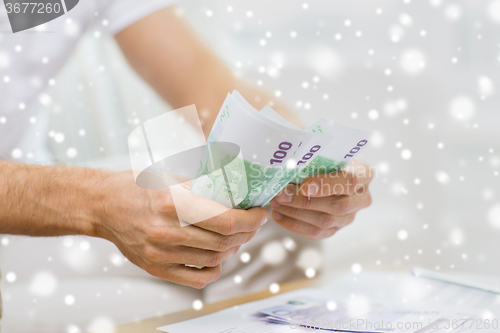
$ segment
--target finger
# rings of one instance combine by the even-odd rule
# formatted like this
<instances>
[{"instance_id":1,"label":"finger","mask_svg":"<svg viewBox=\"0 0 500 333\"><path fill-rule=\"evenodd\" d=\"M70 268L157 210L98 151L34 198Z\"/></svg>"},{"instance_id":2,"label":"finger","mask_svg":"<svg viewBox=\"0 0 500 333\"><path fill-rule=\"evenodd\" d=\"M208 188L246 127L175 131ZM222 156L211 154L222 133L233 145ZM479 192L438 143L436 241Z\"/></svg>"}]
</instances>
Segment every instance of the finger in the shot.
<instances>
[{"instance_id":1,"label":"finger","mask_svg":"<svg viewBox=\"0 0 500 333\"><path fill-rule=\"evenodd\" d=\"M155 276L174 283L189 286L198 289L204 288L208 284L218 280L221 274L221 265L214 267L205 267L201 269L190 267L186 267L185 265L177 264L169 265L148 270L149 273Z\"/></svg>"},{"instance_id":2,"label":"finger","mask_svg":"<svg viewBox=\"0 0 500 333\"><path fill-rule=\"evenodd\" d=\"M296 208L317 211L333 215L343 215L354 212L371 205L372 201L371 195L369 191L357 192L350 196L338 196L334 195L325 197L313 197L313 198L303 195L295 184L284 189L276 198L271 201L271 206L274 208L278 208L281 206L288 206ZM289 189L294 186L296 188Z\"/></svg>"},{"instance_id":3,"label":"finger","mask_svg":"<svg viewBox=\"0 0 500 333\"><path fill-rule=\"evenodd\" d=\"M330 237L335 234L339 229L335 227L328 229L324 230L317 227L311 224L297 220L293 218L286 216L282 216L282 218L278 219L276 217L277 212L273 211L272 215L277 224L288 230L292 232L310 239L317 240L326 238Z\"/></svg>"},{"instance_id":4,"label":"finger","mask_svg":"<svg viewBox=\"0 0 500 333\"><path fill-rule=\"evenodd\" d=\"M364 188L366 189L373 178L373 170L364 162L357 160L353 160L344 170L333 173L325 174L320 174L306 178L301 184L301 188L300 189L303 195L310 197L321 197L335 195L349 195Z\"/></svg>"},{"instance_id":5,"label":"finger","mask_svg":"<svg viewBox=\"0 0 500 333\"><path fill-rule=\"evenodd\" d=\"M341 228L351 223L354 219L355 213L352 213L340 216L336 216L329 214L312 210L309 210L286 206L281 206L275 209L273 206L275 212L281 213L282 215L290 217L300 221L302 221L315 226L323 230L328 229L334 227ZM277 215L278 219L281 216Z\"/></svg>"},{"instance_id":6,"label":"finger","mask_svg":"<svg viewBox=\"0 0 500 333\"><path fill-rule=\"evenodd\" d=\"M257 231L237 233L232 235L226 236L194 226L187 226L181 230L185 232L181 240L176 244L190 247L220 252L226 251L232 248L239 246L248 242L255 236L256 232Z\"/></svg>"},{"instance_id":7,"label":"finger","mask_svg":"<svg viewBox=\"0 0 500 333\"><path fill-rule=\"evenodd\" d=\"M183 246L201 249L221 252L246 243L252 239L255 235L257 231L238 233L232 235L226 236L207 230L199 228L195 225L190 225L183 227L172 227L161 225L149 229L148 240L151 244L161 246L165 244L165 239L169 239L169 246Z\"/></svg>"},{"instance_id":8,"label":"finger","mask_svg":"<svg viewBox=\"0 0 500 333\"><path fill-rule=\"evenodd\" d=\"M203 250L189 247L177 247L174 249L171 248L167 250L169 257L169 262L177 264L184 264L196 266L211 267L215 267L235 254L236 254L239 249L239 245L226 251L220 252L207 250Z\"/></svg>"},{"instance_id":9,"label":"finger","mask_svg":"<svg viewBox=\"0 0 500 333\"><path fill-rule=\"evenodd\" d=\"M269 217L268 211L264 208L256 207L248 210L236 209L232 209L210 219L197 223L196 226L203 229L212 231L222 235L231 235L244 232L253 232L261 228L262 225L265 224Z\"/></svg>"}]
</instances>

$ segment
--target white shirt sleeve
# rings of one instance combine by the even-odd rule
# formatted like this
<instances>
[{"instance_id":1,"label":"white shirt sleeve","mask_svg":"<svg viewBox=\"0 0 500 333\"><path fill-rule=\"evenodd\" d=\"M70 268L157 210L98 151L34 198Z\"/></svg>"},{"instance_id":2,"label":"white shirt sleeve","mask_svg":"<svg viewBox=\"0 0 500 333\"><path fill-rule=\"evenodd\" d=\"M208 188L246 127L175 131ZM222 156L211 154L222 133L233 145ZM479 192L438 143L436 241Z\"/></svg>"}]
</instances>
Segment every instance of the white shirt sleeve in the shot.
<instances>
[{"instance_id":1,"label":"white shirt sleeve","mask_svg":"<svg viewBox=\"0 0 500 333\"><path fill-rule=\"evenodd\" d=\"M178 4L182 0L111 0L104 10L103 16L103 20L107 20L108 23L106 27L108 32L111 34L115 34L119 32L123 29L145 17L161 9Z\"/></svg>"}]
</instances>

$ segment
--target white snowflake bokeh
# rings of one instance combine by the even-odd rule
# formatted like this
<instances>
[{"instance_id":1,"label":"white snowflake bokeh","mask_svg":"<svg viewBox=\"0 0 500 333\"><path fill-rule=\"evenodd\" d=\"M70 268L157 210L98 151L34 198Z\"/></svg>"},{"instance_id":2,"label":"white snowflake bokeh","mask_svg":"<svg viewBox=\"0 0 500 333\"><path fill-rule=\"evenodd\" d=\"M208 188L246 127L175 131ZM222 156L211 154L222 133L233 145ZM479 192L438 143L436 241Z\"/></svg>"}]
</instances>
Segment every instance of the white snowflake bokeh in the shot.
<instances>
[{"instance_id":1,"label":"white snowflake bokeh","mask_svg":"<svg viewBox=\"0 0 500 333\"><path fill-rule=\"evenodd\" d=\"M409 1L393 0L370 4L350 1L335 7L328 1L290 1L285 8L281 2L229 0L207 1L191 0L182 10L210 46L220 54L237 77L243 77L284 100L295 109L306 125L321 117L330 118L342 124L372 131L371 146L362 157L375 167L376 176L370 188L374 199L373 207L359 213L356 220L324 243L323 254L316 248L303 247L298 237L281 235L269 240L256 251L242 250L234 258L245 269L261 263L274 270L289 262L307 279L328 272L348 272L359 278L366 271L377 269L408 270L415 265L445 271L466 271L496 275L500 274L496 259L500 229L500 138L498 133L500 96L500 41L497 37L500 24L500 0L477 2L453 2L442 0ZM59 164L75 165L127 155L126 138L131 129L143 121L166 110L161 99L134 77L104 31L111 22L99 17L69 62L58 75L45 81L34 74L26 83L40 91L33 100L21 100L13 106L16 111L31 112L27 124L34 129L46 120L36 112L43 110L50 114L50 132L33 134L46 140ZM159 292L136 282L145 278L114 246L78 237L36 242L22 237L1 236L3 282L4 318L40 320L44 307L76 312L91 308L91 304L120 304L144 291L152 305L137 317L153 316L176 296L171 290ZM77 333L110 328L132 317L120 318L118 311L102 312L77 321L65 322L62 332ZM27 55L30 45L17 44L10 49L3 49L0 36L0 86L12 86L17 78L10 70L17 57ZM84 27L68 16L63 23L66 38L75 38ZM16 148L6 153L17 161L34 161L34 152ZM248 275L236 272L228 278L230 288L244 288ZM192 295L182 306L199 310L205 305L200 295ZM367 309L367 300L355 295L349 304L353 310ZM49 67L57 60L51 55L42 55L34 60L40 66ZM264 285L274 294L280 291L280 283L273 280ZM11 126L12 117L0 116L0 126ZM417 297L419 289L404 286L415 293L406 295L408 301ZM330 301L326 306L331 312L337 308L337 303ZM16 304L16 313L8 313L10 304ZM40 33L48 29L44 25L36 28ZM22 263L13 261L22 254ZM110 279L109 285L100 282Z\"/></svg>"}]
</instances>

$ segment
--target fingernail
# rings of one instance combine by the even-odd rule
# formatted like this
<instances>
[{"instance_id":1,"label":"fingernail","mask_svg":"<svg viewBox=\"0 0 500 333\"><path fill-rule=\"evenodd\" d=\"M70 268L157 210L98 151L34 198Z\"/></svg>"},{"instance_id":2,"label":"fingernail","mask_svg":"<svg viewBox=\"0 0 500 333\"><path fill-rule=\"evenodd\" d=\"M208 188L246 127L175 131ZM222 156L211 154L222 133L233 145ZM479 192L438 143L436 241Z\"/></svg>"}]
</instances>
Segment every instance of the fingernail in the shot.
<instances>
[{"instance_id":1,"label":"fingernail","mask_svg":"<svg viewBox=\"0 0 500 333\"><path fill-rule=\"evenodd\" d=\"M292 200L292 195L291 193L287 193L287 191L285 188L277 197L280 202L286 204L286 203L290 203Z\"/></svg>"},{"instance_id":2,"label":"fingernail","mask_svg":"<svg viewBox=\"0 0 500 333\"><path fill-rule=\"evenodd\" d=\"M270 205L274 208L279 208L281 206L279 202L275 199L272 199L270 203Z\"/></svg>"},{"instance_id":3,"label":"fingernail","mask_svg":"<svg viewBox=\"0 0 500 333\"><path fill-rule=\"evenodd\" d=\"M280 220L284 217L283 216L281 213L275 211L274 214L274 219L279 221Z\"/></svg>"},{"instance_id":4,"label":"fingernail","mask_svg":"<svg viewBox=\"0 0 500 333\"><path fill-rule=\"evenodd\" d=\"M261 222L261 226L265 224L268 220L268 216L265 216Z\"/></svg>"},{"instance_id":5,"label":"fingernail","mask_svg":"<svg viewBox=\"0 0 500 333\"><path fill-rule=\"evenodd\" d=\"M316 195L319 191L319 186L318 182L314 181L312 181L308 186L308 190L307 192L308 196L312 196Z\"/></svg>"}]
</instances>

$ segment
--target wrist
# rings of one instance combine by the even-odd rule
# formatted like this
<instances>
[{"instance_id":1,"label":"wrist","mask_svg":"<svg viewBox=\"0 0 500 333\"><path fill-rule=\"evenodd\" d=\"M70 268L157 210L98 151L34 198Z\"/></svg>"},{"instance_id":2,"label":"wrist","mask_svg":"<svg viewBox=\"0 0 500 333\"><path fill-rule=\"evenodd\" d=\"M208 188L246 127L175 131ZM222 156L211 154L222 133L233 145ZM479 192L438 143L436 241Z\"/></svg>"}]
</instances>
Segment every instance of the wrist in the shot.
<instances>
[{"instance_id":1,"label":"wrist","mask_svg":"<svg viewBox=\"0 0 500 333\"><path fill-rule=\"evenodd\" d=\"M114 206L112 202L117 194L118 189L114 185L116 182L116 177L120 172L105 170L88 169L90 173L82 185L85 193L85 196L88 200L88 206L84 207L84 211L85 219L81 226L81 233L87 236L108 239L107 234L107 222L110 220L112 207Z\"/></svg>"},{"instance_id":2,"label":"wrist","mask_svg":"<svg viewBox=\"0 0 500 333\"><path fill-rule=\"evenodd\" d=\"M142 189L135 184L134 177L131 171L119 171L97 170L89 169L97 172L97 174L87 177L89 181L85 185L85 190L89 199L90 204L87 210L86 224L84 224L83 234L88 236L102 238L114 242L117 234L120 234L124 227L127 228L127 220L138 221L144 217L144 208L149 208L149 203L148 196L145 189Z\"/></svg>"}]
</instances>

